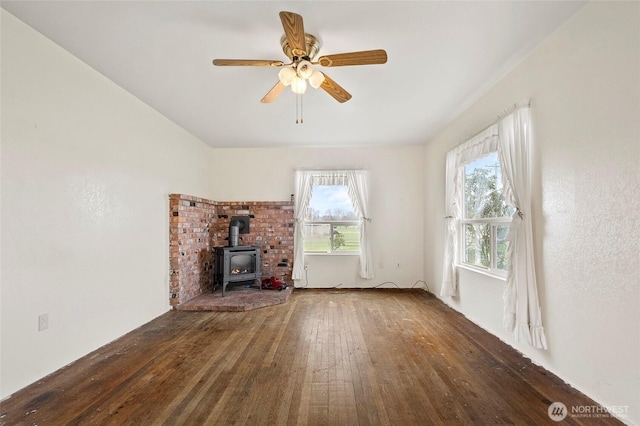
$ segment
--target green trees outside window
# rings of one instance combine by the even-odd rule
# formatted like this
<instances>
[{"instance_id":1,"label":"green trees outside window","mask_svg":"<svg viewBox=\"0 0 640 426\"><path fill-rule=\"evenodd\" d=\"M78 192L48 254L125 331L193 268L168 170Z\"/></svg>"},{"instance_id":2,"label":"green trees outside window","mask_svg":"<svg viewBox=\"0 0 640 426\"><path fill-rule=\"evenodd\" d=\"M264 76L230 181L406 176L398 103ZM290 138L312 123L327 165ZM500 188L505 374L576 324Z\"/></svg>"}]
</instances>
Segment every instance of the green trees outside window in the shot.
<instances>
[{"instance_id":1,"label":"green trees outside window","mask_svg":"<svg viewBox=\"0 0 640 426\"><path fill-rule=\"evenodd\" d=\"M506 255L507 245L505 239L508 232L510 219L514 209L506 204L502 191L501 172L496 152L465 165L464 193L464 203L462 223L463 247L463 262L470 265L490 270L507 271L507 260Z\"/></svg>"}]
</instances>

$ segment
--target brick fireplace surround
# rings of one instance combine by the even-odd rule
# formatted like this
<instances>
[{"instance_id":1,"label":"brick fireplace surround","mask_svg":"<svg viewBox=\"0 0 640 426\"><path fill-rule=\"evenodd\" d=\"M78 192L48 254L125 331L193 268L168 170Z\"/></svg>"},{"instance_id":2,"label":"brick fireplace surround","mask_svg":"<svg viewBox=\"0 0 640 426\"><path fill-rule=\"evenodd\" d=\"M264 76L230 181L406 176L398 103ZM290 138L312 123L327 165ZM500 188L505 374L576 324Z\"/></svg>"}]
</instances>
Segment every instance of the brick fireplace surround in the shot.
<instances>
[{"instance_id":1,"label":"brick fireplace surround","mask_svg":"<svg viewBox=\"0 0 640 426\"><path fill-rule=\"evenodd\" d=\"M171 194L169 198L170 232L170 303L173 309L203 293L213 292L214 254L214 247L227 246L228 228L232 216L252 216L250 220L250 233L241 235L241 245L261 246L261 272L263 277L278 276L291 283L294 226L293 207L292 202L271 202L267 201L241 202L219 202L181 194Z\"/></svg>"}]
</instances>

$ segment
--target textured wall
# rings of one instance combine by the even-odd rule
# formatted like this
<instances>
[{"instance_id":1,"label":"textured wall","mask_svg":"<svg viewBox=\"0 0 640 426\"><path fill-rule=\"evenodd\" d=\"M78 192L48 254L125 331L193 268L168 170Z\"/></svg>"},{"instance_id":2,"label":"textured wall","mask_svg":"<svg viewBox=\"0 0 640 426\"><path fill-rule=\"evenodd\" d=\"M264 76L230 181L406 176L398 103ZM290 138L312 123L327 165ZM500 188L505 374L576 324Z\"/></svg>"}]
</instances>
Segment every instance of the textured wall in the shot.
<instances>
[{"instance_id":1,"label":"textured wall","mask_svg":"<svg viewBox=\"0 0 640 426\"><path fill-rule=\"evenodd\" d=\"M168 194L178 191L208 197L212 173L209 162L210 149L191 135L45 38L2 10L1 37L2 155L1 159L2 233L0 242L1 272L1 347L0 396L4 397L167 311L169 307L169 260L167 254L169 231L167 226ZM38 315L48 313L49 329L38 333Z\"/></svg>"}]
</instances>

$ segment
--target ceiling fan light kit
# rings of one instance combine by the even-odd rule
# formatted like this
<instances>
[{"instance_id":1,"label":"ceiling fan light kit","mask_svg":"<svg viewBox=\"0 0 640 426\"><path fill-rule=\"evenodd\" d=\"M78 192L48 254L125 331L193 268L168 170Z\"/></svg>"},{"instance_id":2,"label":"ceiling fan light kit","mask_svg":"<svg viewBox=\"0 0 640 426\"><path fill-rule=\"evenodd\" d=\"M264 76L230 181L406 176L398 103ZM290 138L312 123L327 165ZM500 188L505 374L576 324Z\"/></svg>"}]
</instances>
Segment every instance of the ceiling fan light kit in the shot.
<instances>
[{"instance_id":1,"label":"ceiling fan light kit","mask_svg":"<svg viewBox=\"0 0 640 426\"><path fill-rule=\"evenodd\" d=\"M278 74L279 81L284 85L287 86L291 85L293 81L296 76L296 70L295 70L291 67L285 67L280 70Z\"/></svg>"},{"instance_id":2,"label":"ceiling fan light kit","mask_svg":"<svg viewBox=\"0 0 640 426\"><path fill-rule=\"evenodd\" d=\"M314 70L309 79L309 81L310 85L315 89L319 88L322 84L325 79L325 77L323 73L319 71L315 71Z\"/></svg>"},{"instance_id":3,"label":"ceiling fan light kit","mask_svg":"<svg viewBox=\"0 0 640 426\"><path fill-rule=\"evenodd\" d=\"M295 76L291 85L292 91L296 94L300 95L305 93L307 85L305 79L302 78L298 76Z\"/></svg>"},{"instance_id":4,"label":"ceiling fan light kit","mask_svg":"<svg viewBox=\"0 0 640 426\"><path fill-rule=\"evenodd\" d=\"M217 66L262 66L283 67L278 74L278 83L261 99L262 103L271 103L280 95L286 86L291 86L292 91L298 96L305 93L308 81L313 88L321 88L340 103L348 101L352 96L324 73L314 69L316 65L327 67L382 64L387 63L387 54L383 49L320 56L314 63L314 59L320 48L320 41L314 36L304 32L303 17L293 12L282 11L279 15L285 33L280 42L283 51L291 62L287 63L277 60L214 59L213 64ZM295 122L303 122L301 118ZM299 103L301 110L301 99Z\"/></svg>"},{"instance_id":5,"label":"ceiling fan light kit","mask_svg":"<svg viewBox=\"0 0 640 426\"><path fill-rule=\"evenodd\" d=\"M296 67L296 71L299 77L305 79L305 80L310 78L312 73L313 73L313 69L311 64L312 63L307 60L302 59L304 60L299 61Z\"/></svg>"}]
</instances>

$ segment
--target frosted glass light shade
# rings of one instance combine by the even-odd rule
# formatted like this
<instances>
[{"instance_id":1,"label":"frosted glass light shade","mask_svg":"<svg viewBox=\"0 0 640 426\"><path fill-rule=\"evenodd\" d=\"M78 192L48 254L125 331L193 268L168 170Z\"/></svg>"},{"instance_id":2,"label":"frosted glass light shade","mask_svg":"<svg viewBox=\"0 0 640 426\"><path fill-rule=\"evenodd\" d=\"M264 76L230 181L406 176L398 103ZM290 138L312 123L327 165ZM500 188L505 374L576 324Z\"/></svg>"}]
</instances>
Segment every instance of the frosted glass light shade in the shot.
<instances>
[{"instance_id":1,"label":"frosted glass light shade","mask_svg":"<svg viewBox=\"0 0 640 426\"><path fill-rule=\"evenodd\" d=\"M312 66L310 62L306 60L305 60L298 62L297 68L297 72L298 76L304 79L306 79L310 78L313 72L313 70Z\"/></svg>"},{"instance_id":2,"label":"frosted glass light shade","mask_svg":"<svg viewBox=\"0 0 640 426\"><path fill-rule=\"evenodd\" d=\"M315 89L317 89L323 82L325 78L323 73L319 71L314 71L310 77L309 80L310 85Z\"/></svg>"},{"instance_id":3,"label":"frosted glass light shade","mask_svg":"<svg viewBox=\"0 0 640 426\"><path fill-rule=\"evenodd\" d=\"M296 76L291 83L292 91L297 94L304 94L306 90L307 85L305 80L301 78Z\"/></svg>"},{"instance_id":4,"label":"frosted glass light shade","mask_svg":"<svg viewBox=\"0 0 640 426\"><path fill-rule=\"evenodd\" d=\"M296 71L291 67L284 67L279 71L278 76L280 81L283 85L288 86L293 82L294 78L296 78Z\"/></svg>"}]
</instances>

